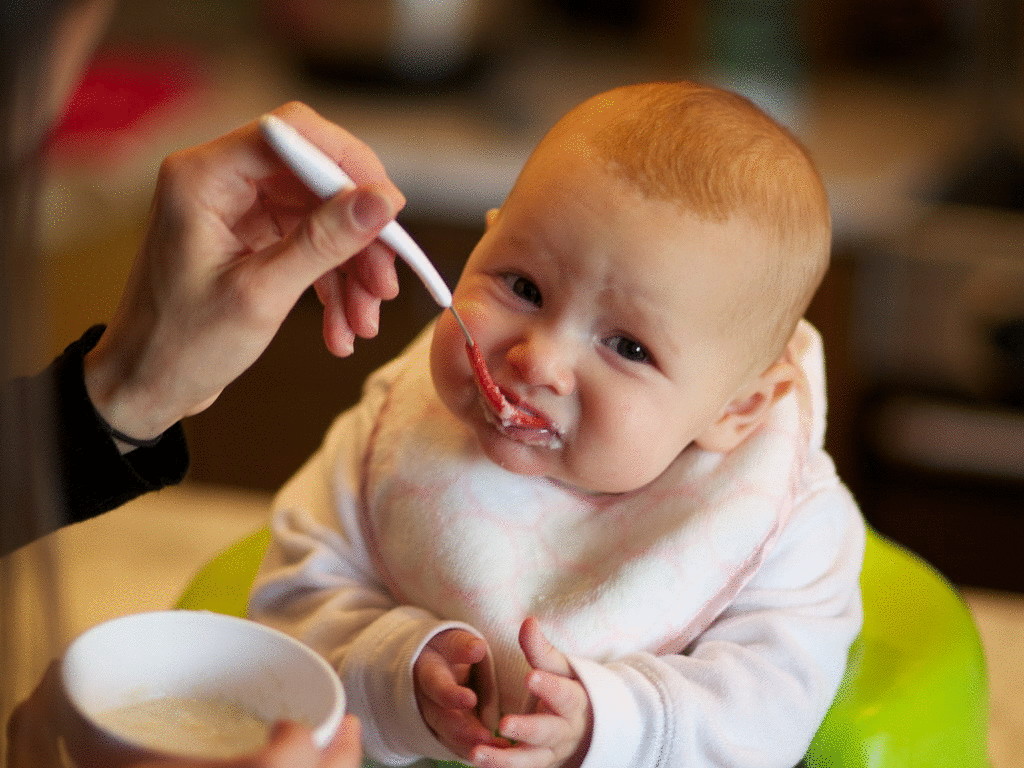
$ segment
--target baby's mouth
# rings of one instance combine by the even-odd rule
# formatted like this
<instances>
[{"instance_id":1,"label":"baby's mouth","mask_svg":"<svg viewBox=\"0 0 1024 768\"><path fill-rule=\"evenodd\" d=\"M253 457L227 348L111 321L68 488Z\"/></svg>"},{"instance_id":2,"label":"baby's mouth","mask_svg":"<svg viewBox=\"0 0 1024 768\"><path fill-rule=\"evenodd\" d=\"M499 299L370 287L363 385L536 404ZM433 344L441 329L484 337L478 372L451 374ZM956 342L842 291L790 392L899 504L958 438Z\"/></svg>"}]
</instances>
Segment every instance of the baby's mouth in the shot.
<instances>
[{"instance_id":1,"label":"baby's mouth","mask_svg":"<svg viewBox=\"0 0 1024 768\"><path fill-rule=\"evenodd\" d=\"M500 433L507 438L519 443L532 447L539 447L556 450L563 448L562 436L552 427L546 427L536 428L519 426L501 417L494 411L489 402L484 401L481 405L486 420Z\"/></svg>"},{"instance_id":2,"label":"baby's mouth","mask_svg":"<svg viewBox=\"0 0 1024 768\"><path fill-rule=\"evenodd\" d=\"M521 442L553 448L561 447L561 437L552 423L523 404L513 394L504 392L494 381L489 372L478 347L474 344L467 344L466 347L473 371L476 384L484 402L485 413L491 423L500 428L503 433Z\"/></svg>"}]
</instances>

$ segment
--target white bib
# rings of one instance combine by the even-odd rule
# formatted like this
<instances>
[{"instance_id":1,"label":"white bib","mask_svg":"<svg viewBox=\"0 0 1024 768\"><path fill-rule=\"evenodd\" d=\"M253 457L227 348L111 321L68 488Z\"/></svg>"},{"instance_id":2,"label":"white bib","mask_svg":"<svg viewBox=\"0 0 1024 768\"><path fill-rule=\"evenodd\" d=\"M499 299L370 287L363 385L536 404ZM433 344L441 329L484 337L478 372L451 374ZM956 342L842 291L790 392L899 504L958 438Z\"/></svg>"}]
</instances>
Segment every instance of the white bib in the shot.
<instances>
[{"instance_id":1,"label":"white bib","mask_svg":"<svg viewBox=\"0 0 1024 768\"><path fill-rule=\"evenodd\" d=\"M642 490L616 497L588 497L541 478L515 475L490 462L477 447L473 434L444 408L434 392L426 359L427 343L410 351L410 364L393 386L368 453L363 482L364 533L382 579L397 600L476 627L489 641L497 673L502 712L521 711L527 701L522 682L528 669L516 640L524 617L537 615L548 638L566 654L606 662L634 652L679 653L715 619L756 571L784 524L799 488L809 445L818 437L810 415L815 397L806 379L776 405L768 422L729 455L713 454L690 446L658 479ZM820 352L814 330L803 323L805 345L795 354Z\"/></svg>"}]
</instances>

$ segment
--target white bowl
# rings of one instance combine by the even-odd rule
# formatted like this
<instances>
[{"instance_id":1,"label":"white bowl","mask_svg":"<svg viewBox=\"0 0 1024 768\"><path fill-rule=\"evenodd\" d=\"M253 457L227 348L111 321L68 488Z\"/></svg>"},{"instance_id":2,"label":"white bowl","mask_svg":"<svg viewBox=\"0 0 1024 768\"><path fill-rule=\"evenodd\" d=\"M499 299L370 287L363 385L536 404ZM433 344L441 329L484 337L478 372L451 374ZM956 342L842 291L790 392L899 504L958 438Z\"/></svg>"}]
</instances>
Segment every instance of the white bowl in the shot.
<instances>
[{"instance_id":1,"label":"white bowl","mask_svg":"<svg viewBox=\"0 0 1024 768\"><path fill-rule=\"evenodd\" d=\"M298 721L312 728L316 744L323 748L330 740L343 717L345 701L340 679L325 659L304 644L280 632L248 620L202 611L175 610L130 615L99 624L79 636L69 647L62 661L61 676L66 695L86 726L76 737L76 747L103 754L103 760L113 760L113 752L153 753L142 745L144 740L125 733L114 733L99 723L100 713L151 699L166 697L229 701L268 723L284 719Z\"/></svg>"}]
</instances>

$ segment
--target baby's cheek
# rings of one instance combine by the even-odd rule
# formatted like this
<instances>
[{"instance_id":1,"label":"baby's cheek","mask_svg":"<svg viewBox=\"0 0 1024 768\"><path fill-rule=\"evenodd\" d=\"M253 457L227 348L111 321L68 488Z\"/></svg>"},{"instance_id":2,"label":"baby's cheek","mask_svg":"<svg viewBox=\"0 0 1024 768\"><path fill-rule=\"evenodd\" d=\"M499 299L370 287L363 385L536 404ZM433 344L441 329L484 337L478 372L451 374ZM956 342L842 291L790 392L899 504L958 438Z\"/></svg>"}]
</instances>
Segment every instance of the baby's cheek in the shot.
<instances>
[{"instance_id":1,"label":"baby's cheek","mask_svg":"<svg viewBox=\"0 0 1024 768\"><path fill-rule=\"evenodd\" d=\"M456 345L452 343L453 335L442 317L435 328L431 347L430 360L431 374L435 389L442 402L450 409L457 409L464 397L459 397L460 379L467 378L463 369L465 365L459 358Z\"/></svg>"},{"instance_id":2,"label":"baby's cheek","mask_svg":"<svg viewBox=\"0 0 1024 768\"><path fill-rule=\"evenodd\" d=\"M622 417L605 421L577 446L582 451L576 462L581 472L585 472L604 487L592 486L597 490L616 493L633 491L646 485L660 475L679 453L677 434L678 430L665 421L645 419L637 410L627 408L621 411Z\"/></svg>"}]
</instances>

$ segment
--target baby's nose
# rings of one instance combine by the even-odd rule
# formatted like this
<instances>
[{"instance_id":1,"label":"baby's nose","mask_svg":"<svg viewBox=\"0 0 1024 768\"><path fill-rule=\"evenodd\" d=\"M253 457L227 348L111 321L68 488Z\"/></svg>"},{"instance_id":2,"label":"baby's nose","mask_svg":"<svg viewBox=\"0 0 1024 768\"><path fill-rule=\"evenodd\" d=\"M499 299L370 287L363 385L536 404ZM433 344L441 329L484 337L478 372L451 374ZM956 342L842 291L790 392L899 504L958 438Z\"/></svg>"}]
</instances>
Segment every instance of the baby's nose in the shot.
<instances>
[{"instance_id":1,"label":"baby's nose","mask_svg":"<svg viewBox=\"0 0 1024 768\"><path fill-rule=\"evenodd\" d=\"M534 332L510 349L508 355L508 361L525 383L533 387L546 387L556 394L565 395L572 393L575 388L575 372L568 344L553 334L542 332Z\"/></svg>"}]
</instances>

